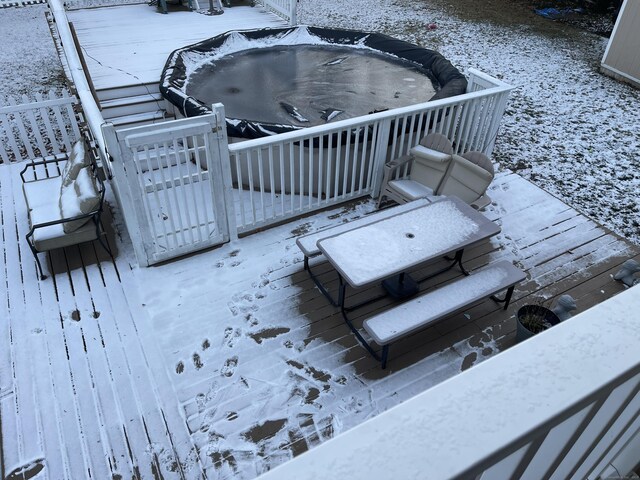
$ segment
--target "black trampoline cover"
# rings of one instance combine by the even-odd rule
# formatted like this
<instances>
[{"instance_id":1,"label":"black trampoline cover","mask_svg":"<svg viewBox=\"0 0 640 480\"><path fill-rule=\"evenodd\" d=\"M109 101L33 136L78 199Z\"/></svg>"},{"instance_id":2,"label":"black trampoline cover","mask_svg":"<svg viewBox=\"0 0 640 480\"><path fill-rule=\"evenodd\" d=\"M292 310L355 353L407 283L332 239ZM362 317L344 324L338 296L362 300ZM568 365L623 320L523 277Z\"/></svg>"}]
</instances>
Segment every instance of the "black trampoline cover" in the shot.
<instances>
[{"instance_id":1,"label":"black trampoline cover","mask_svg":"<svg viewBox=\"0 0 640 480\"><path fill-rule=\"evenodd\" d=\"M465 77L447 60L436 52L381 34L301 26L290 28L232 32L174 51L165 65L160 84L161 93L187 117L209 113L211 104L220 102L225 105L228 135L232 137L255 138L276 134L465 93L467 83Z\"/></svg>"}]
</instances>

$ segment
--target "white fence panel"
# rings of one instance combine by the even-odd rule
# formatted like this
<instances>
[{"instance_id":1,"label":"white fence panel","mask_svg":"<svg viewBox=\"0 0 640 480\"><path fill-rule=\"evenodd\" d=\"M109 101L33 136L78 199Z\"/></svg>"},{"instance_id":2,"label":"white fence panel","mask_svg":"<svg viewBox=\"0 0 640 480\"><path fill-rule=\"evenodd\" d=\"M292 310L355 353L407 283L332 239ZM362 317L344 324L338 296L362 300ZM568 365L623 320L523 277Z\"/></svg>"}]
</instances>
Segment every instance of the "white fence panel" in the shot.
<instances>
[{"instance_id":1,"label":"white fence panel","mask_svg":"<svg viewBox=\"0 0 640 480\"><path fill-rule=\"evenodd\" d=\"M69 151L74 141L80 137L80 131L74 108L79 100L64 89L62 92L51 91L47 94L36 93L32 98L25 95L18 99L10 96L0 100L0 162L13 162L61 154Z\"/></svg>"},{"instance_id":2,"label":"white fence panel","mask_svg":"<svg viewBox=\"0 0 640 480\"><path fill-rule=\"evenodd\" d=\"M112 181L115 185L127 227L133 241L137 257L141 265L149 265L228 241L230 237L227 209L230 205L229 174L224 115L221 111L210 115L180 120L174 122L113 131L113 126L105 126L105 137L113 141L117 140L118 145L109 145L109 150L119 149L118 155L111 164L114 176Z\"/></svg>"},{"instance_id":3,"label":"white fence panel","mask_svg":"<svg viewBox=\"0 0 640 480\"><path fill-rule=\"evenodd\" d=\"M473 70L471 84L475 91L464 95L394 110L265 138L240 142L230 145L231 170L236 201L238 232L244 233L306 213L366 195L377 196L383 165L394 158L404 155L426 135L433 132L442 133L452 140L456 153L478 150L490 155L511 87L485 75L477 76Z\"/></svg>"},{"instance_id":4,"label":"white fence panel","mask_svg":"<svg viewBox=\"0 0 640 480\"><path fill-rule=\"evenodd\" d=\"M297 25L297 0L257 0L257 3L263 5L266 9L271 11L285 20L292 26Z\"/></svg>"}]
</instances>

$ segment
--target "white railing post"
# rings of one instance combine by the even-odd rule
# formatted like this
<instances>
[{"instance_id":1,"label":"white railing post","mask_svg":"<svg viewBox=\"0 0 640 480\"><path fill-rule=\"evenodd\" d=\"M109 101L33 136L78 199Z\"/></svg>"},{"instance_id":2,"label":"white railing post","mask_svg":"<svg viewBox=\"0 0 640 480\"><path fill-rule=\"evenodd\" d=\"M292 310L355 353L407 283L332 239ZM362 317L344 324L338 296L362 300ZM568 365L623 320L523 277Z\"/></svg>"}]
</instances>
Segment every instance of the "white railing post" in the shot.
<instances>
[{"instance_id":1,"label":"white railing post","mask_svg":"<svg viewBox=\"0 0 640 480\"><path fill-rule=\"evenodd\" d=\"M124 163L124 157L121 151L113 124L107 123L102 126L102 134L105 144L110 156L109 163L110 171L112 174L111 183L119 205L119 210L122 216L130 238L133 245L136 258L140 266L148 266L149 264L142 238L141 228L136 213L137 208L132 196L128 183L126 169Z\"/></svg>"},{"instance_id":2,"label":"white railing post","mask_svg":"<svg viewBox=\"0 0 640 480\"><path fill-rule=\"evenodd\" d=\"M297 0L289 0L290 8L290 14L289 23L292 27L297 25Z\"/></svg>"},{"instance_id":3,"label":"white railing post","mask_svg":"<svg viewBox=\"0 0 640 480\"><path fill-rule=\"evenodd\" d=\"M372 182L372 190L371 195L374 199L380 194L380 190L383 178L384 167L387 162L393 159L388 159L388 144L391 127L391 118L386 118L378 126L378 134L374 152L374 168Z\"/></svg>"},{"instance_id":4,"label":"white railing post","mask_svg":"<svg viewBox=\"0 0 640 480\"><path fill-rule=\"evenodd\" d=\"M215 115L216 121L215 133L217 138L215 157L220 163L222 171L222 187L226 216L226 224L230 240L234 241L238 239L238 231L236 221L236 208L233 196L233 182L231 172L231 161L229 153L224 105L220 103L212 105L212 111Z\"/></svg>"}]
</instances>

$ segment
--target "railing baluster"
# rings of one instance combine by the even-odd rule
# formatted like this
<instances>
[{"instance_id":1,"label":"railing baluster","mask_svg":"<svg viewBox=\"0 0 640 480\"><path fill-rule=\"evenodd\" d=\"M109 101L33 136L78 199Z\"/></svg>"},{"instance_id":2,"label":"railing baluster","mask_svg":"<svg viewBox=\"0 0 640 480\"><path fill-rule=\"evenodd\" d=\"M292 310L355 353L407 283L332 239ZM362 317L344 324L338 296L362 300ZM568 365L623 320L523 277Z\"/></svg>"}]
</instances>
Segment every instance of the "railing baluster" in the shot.
<instances>
[{"instance_id":1,"label":"railing baluster","mask_svg":"<svg viewBox=\"0 0 640 480\"><path fill-rule=\"evenodd\" d=\"M245 204L243 192L244 191L243 184L244 181L241 168L241 159L244 154L245 158L250 153L246 151L244 152L238 152L232 156L235 162L236 169L237 183L237 189L239 202L240 216L241 222L239 227L244 227L247 223L245 209Z\"/></svg>"},{"instance_id":2,"label":"railing baluster","mask_svg":"<svg viewBox=\"0 0 640 480\"><path fill-rule=\"evenodd\" d=\"M153 212L158 210L152 208L149 198L149 194L146 193L146 186L144 180L144 175L138 174L137 176L139 180L142 192L145 192L142 197L143 197L144 207L151 221L150 222L154 241L157 241L158 237L158 231L153 216ZM143 151L143 158L146 162L149 174L150 172L153 177L153 171L149 169L150 163L150 154L148 146L145 144ZM142 162L140 158L140 149L138 148L134 153L134 161L139 172L142 172ZM155 186L155 181L152 179L151 185L154 186L152 191L155 202L159 206L160 204ZM163 229L164 236L166 240L166 228L162 220L160 218Z\"/></svg>"},{"instance_id":3,"label":"railing baluster","mask_svg":"<svg viewBox=\"0 0 640 480\"><path fill-rule=\"evenodd\" d=\"M280 200L281 216L285 216L285 201L286 193L285 174L284 151L284 144L280 143L278 145L279 158L280 176L280 192L281 196Z\"/></svg>"},{"instance_id":4,"label":"railing baluster","mask_svg":"<svg viewBox=\"0 0 640 480\"><path fill-rule=\"evenodd\" d=\"M247 173L249 184L249 201L251 208L251 213L252 217L251 220L254 224L258 222L254 197L253 165L252 158L255 151L247 151L247 158L246 156L247 164Z\"/></svg>"},{"instance_id":5,"label":"railing baluster","mask_svg":"<svg viewBox=\"0 0 640 480\"><path fill-rule=\"evenodd\" d=\"M273 218L277 217L276 206L276 195L275 176L273 160L273 146L269 144L268 151L269 179L270 183L270 194L272 216ZM266 217L263 219L266 220Z\"/></svg>"}]
</instances>

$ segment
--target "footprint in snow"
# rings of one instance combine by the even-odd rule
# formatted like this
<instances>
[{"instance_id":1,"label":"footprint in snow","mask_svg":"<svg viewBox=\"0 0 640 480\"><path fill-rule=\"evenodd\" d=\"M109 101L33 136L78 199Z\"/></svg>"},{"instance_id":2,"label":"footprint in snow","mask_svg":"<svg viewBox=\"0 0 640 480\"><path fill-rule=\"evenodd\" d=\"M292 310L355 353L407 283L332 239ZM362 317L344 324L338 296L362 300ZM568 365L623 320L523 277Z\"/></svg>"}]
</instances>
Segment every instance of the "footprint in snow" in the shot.
<instances>
[{"instance_id":1,"label":"footprint in snow","mask_svg":"<svg viewBox=\"0 0 640 480\"><path fill-rule=\"evenodd\" d=\"M193 358L193 363L196 370L200 370L204 365L199 354L197 353L193 353L192 360Z\"/></svg>"},{"instance_id":2,"label":"footprint in snow","mask_svg":"<svg viewBox=\"0 0 640 480\"><path fill-rule=\"evenodd\" d=\"M221 370L221 374L226 377L231 377L235 372L235 370L238 364L238 356L234 356L226 360Z\"/></svg>"}]
</instances>

